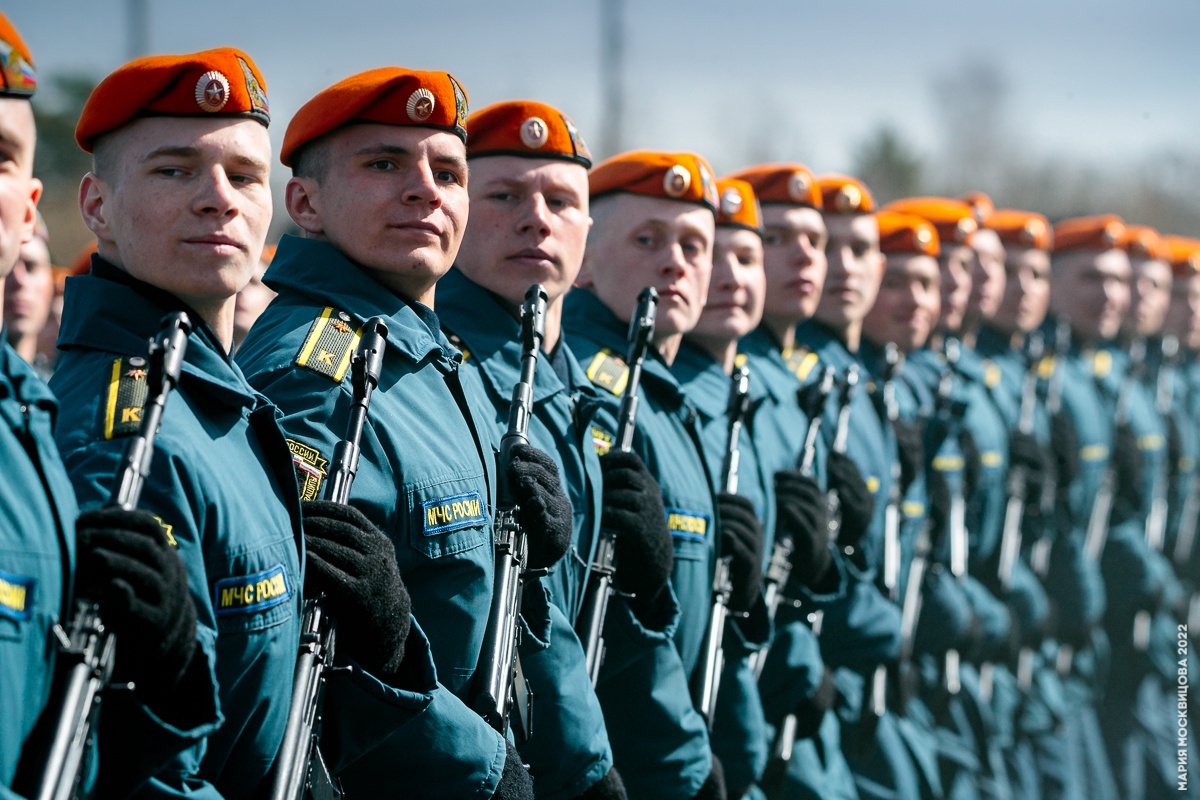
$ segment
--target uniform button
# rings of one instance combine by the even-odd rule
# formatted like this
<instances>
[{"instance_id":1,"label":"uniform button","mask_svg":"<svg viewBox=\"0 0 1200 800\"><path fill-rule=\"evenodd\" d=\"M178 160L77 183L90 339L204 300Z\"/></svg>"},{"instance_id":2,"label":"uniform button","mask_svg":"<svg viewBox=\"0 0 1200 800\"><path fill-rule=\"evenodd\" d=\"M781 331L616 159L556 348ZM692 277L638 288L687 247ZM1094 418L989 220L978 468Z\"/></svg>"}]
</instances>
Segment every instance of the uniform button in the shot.
<instances>
[{"instance_id":1,"label":"uniform button","mask_svg":"<svg viewBox=\"0 0 1200 800\"><path fill-rule=\"evenodd\" d=\"M28 406L26 405L21 405L20 407L20 411L23 415L24 414L28 412Z\"/></svg>"}]
</instances>

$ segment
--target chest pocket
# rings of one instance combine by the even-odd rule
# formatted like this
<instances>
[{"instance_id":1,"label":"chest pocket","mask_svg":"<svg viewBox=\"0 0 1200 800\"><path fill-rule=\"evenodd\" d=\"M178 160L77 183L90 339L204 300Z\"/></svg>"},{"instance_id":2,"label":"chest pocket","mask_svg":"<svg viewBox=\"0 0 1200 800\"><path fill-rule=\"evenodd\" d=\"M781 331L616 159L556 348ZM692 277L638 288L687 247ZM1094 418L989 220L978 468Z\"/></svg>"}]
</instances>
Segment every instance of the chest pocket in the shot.
<instances>
[{"instance_id":1,"label":"chest pocket","mask_svg":"<svg viewBox=\"0 0 1200 800\"><path fill-rule=\"evenodd\" d=\"M708 503L691 502L689 498L664 497L668 529L671 533L676 559L699 561L708 559L711 538L716 534L716 521L712 512L707 509Z\"/></svg>"},{"instance_id":2,"label":"chest pocket","mask_svg":"<svg viewBox=\"0 0 1200 800\"><path fill-rule=\"evenodd\" d=\"M210 597L219 633L245 633L262 630L287 622L294 617L301 590L295 547L291 540L284 539L252 550L231 553L223 569L210 572Z\"/></svg>"},{"instance_id":3,"label":"chest pocket","mask_svg":"<svg viewBox=\"0 0 1200 800\"><path fill-rule=\"evenodd\" d=\"M406 489L411 534L409 538L410 545L428 558L435 559L468 551L490 542L492 511L487 504L487 486L482 472L469 476L445 480L431 479Z\"/></svg>"}]
</instances>

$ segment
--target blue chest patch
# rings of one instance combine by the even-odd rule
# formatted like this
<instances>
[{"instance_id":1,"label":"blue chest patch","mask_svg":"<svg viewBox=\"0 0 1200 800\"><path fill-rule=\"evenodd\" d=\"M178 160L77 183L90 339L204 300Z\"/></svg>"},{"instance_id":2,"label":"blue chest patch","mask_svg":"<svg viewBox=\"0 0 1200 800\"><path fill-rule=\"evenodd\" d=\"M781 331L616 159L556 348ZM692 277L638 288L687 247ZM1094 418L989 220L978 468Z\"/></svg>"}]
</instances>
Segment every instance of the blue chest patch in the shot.
<instances>
[{"instance_id":1,"label":"blue chest patch","mask_svg":"<svg viewBox=\"0 0 1200 800\"><path fill-rule=\"evenodd\" d=\"M226 578L216 581L213 585L213 606L218 616L257 612L287 602L291 597L291 588L286 569L281 563L266 570L249 575Z\"/></svg>"},{"instance_id":2,"label":"blue chest patch","mask_svg":"<svg viewBox=\"0 0 1200 800\"><path fill-rule=\"evenodd\" d=\"M36 579L29 577L17 575L0 570L0 617L5 617L17 621L27 621L32 617L33 591L36 583Z\"/></svg>"},{"instance_id":3,"label":"blue chest patch","mask_svg":"<svg viewBox=\"0 0 1200 800\"><path fill-rule=\"evenodd\" d=\"M701 541L705 540L711 525L712 518L709 514L690 510L672 507L665 508L667 519L668 529L673 537Z\"/></svg>"},{"instance_id":4,"label":"blue chest patch","mask_svg":"<svg viewBox=\"0 0 1200 800\"><path fill-rule=\"evenodd\" d=\"M475 527L485 524L487 520L484 511L485 507L481 495L476 491L422 502L423 516L423 532L425 536L432 536L469 527Z\"/></svg>"}]
</instances>

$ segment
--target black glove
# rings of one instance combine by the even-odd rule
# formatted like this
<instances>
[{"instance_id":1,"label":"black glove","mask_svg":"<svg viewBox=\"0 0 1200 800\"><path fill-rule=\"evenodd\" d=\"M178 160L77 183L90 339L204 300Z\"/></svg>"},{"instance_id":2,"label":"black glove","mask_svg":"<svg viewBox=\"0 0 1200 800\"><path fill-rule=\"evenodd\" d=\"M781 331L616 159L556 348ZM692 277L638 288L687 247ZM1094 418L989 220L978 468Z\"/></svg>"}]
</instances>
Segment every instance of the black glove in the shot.
<instances>
[{"instance_id":1,"label":"black glove","mask_svg":"<svg viewBox=\"0 0 1200 800\"><path fill-rule=\"evenodd\" d=\"M694 800L727 800L727 795L723 767L716 754L711 755L712 767L708 778L694 797Z\"/></svg>"},{"instance_id":2,"label":"black glove","mask_svg":"<svg viewBox=\"0 0 1200 800\"><path fill-rule=\"evenodd\" d=\"M797 724L795 736L798 740L812 737L816 734L826 713L833 705L837 697L837 691L829 669L825 668L822 673L821 680L813 690L801 700L794 710Z\"/></svg>"},{"instance_id":3,"label":"black glove","mask_svg":"<svg viewBox=\"0 0 1200 800\"><path fill-rule=\"evenodd\" d=\"M905 494L915 478L920 474L925 461L923 424L919 421L908 422L903 420L898 420L892 425L897 443L901 477L901 497Z\"/></svg>"},{"instance_id":4,"label":"black glove","mask_svg":"<svg viewBox=\"0 0 1200 800\"><path fill-rule=\"evenodd\" d=\"M1072 484L1078 477L1080 469L1080 453L1081 445L1076 428L1068 412L1061 410L1051 418L1051 447L1053 452L1057 487L1064 488Z\"/></svg>"},{"instance_id":5,"label":"black glove","mask_svg":"<svg viewBox=\"0 0 1200 800\"><path fill-rule=\"evenodd\" d=\"M307 557L305 593L312 598L323 592L338 625L338 645L365 669L380 676L393 674L400 668L411 623L411 605L409 595L402 581L391 540L354 507L326 501L307 501L302 505Z\"/></svg>"},{"instance_id":6,"label":"black glove","mask_svg":"<svg viewBox=\"0 0 1200 800\"><path fill-rule=\"evenodd\" d=\"M838 492L841 523L838 545L843 547L856 545L867 533L874 511L874 500L856 464L845 454L831 451L827 457L828 484L829 488Z\"/></svg>"},{"instance_id":7,"label":"black glove","mask_svg":"<svg viewBox=\"0 0 1200 800\"><path fill-rule=\"evenodd\" d=\"M1045 477L1046 467L1044 460L1044 449L1032 435L1015 431L1010 434L1009 443L1009 470L1019 466L1025 468L1025 498L1036 498Z\"/></svg>"},{"instance_id":8,"label":"black glove","mask_svg":"<svg viewBox=\"0 0 1200 800\"><path fill-rule=\"evenodd\" d=\"M533 800L534 794L532 778L521 757L511 742L506 742L506 758L501 777L496 790L492 797L496 800Z\"/></svg>"},{"instance_id":9,"label":"black glove","mask_svg":"<svg viewBox=\"0 0 1200 800\"><path fill-rule=\"evenodd\" d=\"M753 505L746 497L723 492L718 497L718 512L721 534L721 553L732 558L730 565L730 577L732 588L729 600L729 610L741 613L748 613L760 596L762 581L763 539L762 526L756 515Z\"/></svg>"},{"instance_id":10,"label":"black glove","mask_svg":"<svg viewBox=\"0 0 1200 800\"><path fill-rule=\"evenodd\" d=\"M1167 447L1168 473L1172 481L1178 476L1180 469L1180 462L1183 455L1183 444L1180 430L1173 416L1167 415L1164 419L1167 431Z\"/></svg>"},{"instance_id":11,"label":"black glove","mask_svg":"<svg viewBox=\"0 0 1200 800\"><path fill-rule=\"evenodd\" d=\"M963 495L969 503L974 494L979 482L981 465L981 454L973 434L967 428L961 428L958 438L960 449L963 459L963 481L962 485Z\"/></svg>"},{"instance_id":12,"label":"black glove","mask_svg":"<svg viewBox=\"0 0 1200 800\"><path fill-rule=\"evenodd\" d=\"M76 523L78 553L75 589L77 596L99 603L102 620L117 636L115 683L133 682L142 701L156 707L179 686L196 652L196 614L183 562L171 548L159 520L146 511L102 508L83 512Z\"/></svg>"},{"instance_id":13,"label":"black glove","mask_svg":"<svg viewBox=\"0 0 1200 800\"><path fill-rule=\"evenodd\" d=\"M609 770L599 782L590 787L578 796L578 800L626 800L627 794L621 778L615 767Z\"/></svg>"},{"instance_id":14,"label":"black glove","mask_svg":"<svg viewBox=\"0 0 1200 800\"><path fill-rule=\"evenodd\" d=\"M648 606L667 584L673 569L673 542L668 528L660 487L636 454L612 451L600 459L603 475L603 504L602 527L615 532L616 584L620 591L634 595L638 605Z\"/></svg>"},{"instance_id":15,"label":"black glove","mask_svg":"<svg viewBox=\"0 0 1200 800\"><path fill-rule=\"evenodd\" d=\"M520 522L526 533L528 545L528 568L533 569L549 568L562 559L570 547L573 531L573 514L571 504L563 488L556 463L550 455L529 445L519 444L512 448L508 476L514 497L519 506Z\"/></svg>"},{"instance_id":16,"label":"black glove","mask_svg":"<svg viewBox=\"0 0 1200 800\"><path fill-rule=\"evenodd\" d=\"M802 475L797 471L785 471L774 474L777 510L776 538L791 537L793 544L791 560L793 575L803 584L811 588L817 586L828 571L834 559L829 546L828 507L826 496L813 479Z\"/></svg>"},{"instance_id":17,"label":"black glove","mask_svg":"<svg viewBox=\"0 0 1200 800\"><path fill-rule=\"evenodd\" d=\"M1143 463L1141 454L1138 448L1137 437L1131 426L1127 424L1117 425L1114 432L1112 458L1114 470L1114 490L1113 523L1117 524L1133 517L1142 507L1142 485Z\"/></svg>"}]
</instances>

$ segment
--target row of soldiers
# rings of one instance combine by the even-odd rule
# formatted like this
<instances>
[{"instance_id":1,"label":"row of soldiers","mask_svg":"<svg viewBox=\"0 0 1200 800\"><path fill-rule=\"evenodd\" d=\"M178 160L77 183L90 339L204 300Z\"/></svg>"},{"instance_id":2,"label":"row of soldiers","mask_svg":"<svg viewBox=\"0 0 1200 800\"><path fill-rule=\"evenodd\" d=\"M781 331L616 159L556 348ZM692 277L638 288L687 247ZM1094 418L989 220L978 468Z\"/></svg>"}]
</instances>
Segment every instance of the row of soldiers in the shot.
<instances>
[{"instance_id":1,"label":"row of soldiers","mask_svg":"<svg viewBox=\"0 0 1200 800\"><path fill-rule=\"evenodd\" d=\"M303 236L284 236L264 280L277 294L232 356L235 296L255 274L271 217L267 84L247 53L227 49L135 60L110 74L87 100L75 136L94 164L80 186L80 210L99 247L86 274L66 280L56 370L48 388L7 345L0 363L0 444L7 466L0 496L0 796L46 796L64 664L77 660L68 626L77 603L97 611L116 648L70 796L278 797L298 656L313 649L306 612L320 605L336 620L336 650L322 687L317 749L301 751L310 796L562 798L1145 798L1187 788L1187 670L1200 473L1200 241L1167 238L1109 215L1050 223L1038 213L993 209L987 197L906 199L879 209L862 181L783 163L750 167L720 180L697 154L637 151L596 164L569 117L544 103L512 100L469 114L465 89L450 74L387 67L348 77L317 94L289 122L279 160L292 171L284 204ZM0 272L9 273L33 232L40 186L33 176L32 55L2 17L4 97L0 98ZM163 391L163 369L146 343L182 312L187 344L136 504L119 502L113 483ZM514 686L492 697L483 666L507 603L518 609ZM504 594L511 541L519 541L517 595ZM339 470L351 421L358 463ZM521 443L506 440L525 409Z\"/></svg>"}]
</instances>

